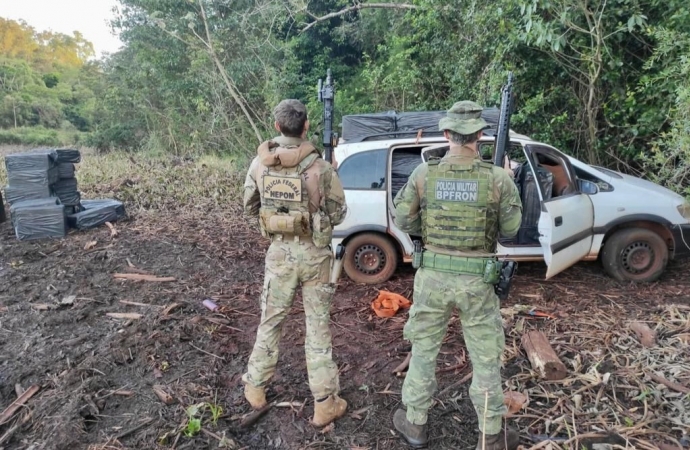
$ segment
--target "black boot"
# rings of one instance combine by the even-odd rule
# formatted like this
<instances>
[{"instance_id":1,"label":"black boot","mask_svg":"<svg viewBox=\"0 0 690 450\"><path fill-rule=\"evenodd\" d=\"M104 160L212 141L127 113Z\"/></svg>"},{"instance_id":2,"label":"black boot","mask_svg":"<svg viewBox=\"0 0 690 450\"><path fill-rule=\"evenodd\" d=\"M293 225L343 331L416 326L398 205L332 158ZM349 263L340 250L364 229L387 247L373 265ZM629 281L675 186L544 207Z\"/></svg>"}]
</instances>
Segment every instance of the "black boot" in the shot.
<instances>
[{"instance_id":1,"label":"black boot","mask_svg":"<svg viewBox=\"0 0 690 450\"><path fill-rule=\"evenodd\" d=\"M396 430L398 431L408 444L414 448L422 448L426 447L428 439L427 432L427 425L416 425L408 421L406 417L406 412L399 408L395 413L393 419L393 423Z\"/></svg>"},{"instance_id":2,"label":"black boot","mask_svg":"<svg viewBox=\"0 0 690 450\"><path fill-rule=\"evenodd\" d=\"M508 428L504 433L503 429L499 434L485 436L485 448L482 448L483 441L481 433L475 450L516 450L519 444L519 434L514 430Z\"/></svg>"}]
</instances>

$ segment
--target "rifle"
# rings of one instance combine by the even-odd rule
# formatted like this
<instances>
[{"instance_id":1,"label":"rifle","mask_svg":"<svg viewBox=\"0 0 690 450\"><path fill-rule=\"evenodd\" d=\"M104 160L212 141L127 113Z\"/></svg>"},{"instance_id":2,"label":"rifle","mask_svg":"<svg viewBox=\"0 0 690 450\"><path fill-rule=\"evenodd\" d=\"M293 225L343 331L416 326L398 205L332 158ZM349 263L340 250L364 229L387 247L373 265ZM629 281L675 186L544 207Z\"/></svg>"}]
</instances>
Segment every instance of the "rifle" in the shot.
<instances>
[{"instance_id":1,"label":"rifle","mask_svg":"<svg viewBox=\"0 0 690 450\"><path fill-rule=\"evenodd\" d=\"M325 84L323 84L321 79L318 80L318 101L324 103L323 123L324 123L323 143L325 154L324 159L330 163L333 163L333 150L337 143L338 137L337 133L333 132L333 114L335 89L332 83L331 70L327 68L327 75Z\"/></svg>"},{"instance_id":2,"label":"rifle","mask_svg":"<svg viewBox=\"0 0 690 450\"><path fill-rule=\"evenodd\" d=\"M502 94L499 120L496 133L494 155L494 164L500 167L504 167L504 159L508 151L510 143L509 135L510 123L510 118L512 110L512 93L513 77L512 72L509 71L507 84L502 89Z\"/></svg>"}]
</instances>

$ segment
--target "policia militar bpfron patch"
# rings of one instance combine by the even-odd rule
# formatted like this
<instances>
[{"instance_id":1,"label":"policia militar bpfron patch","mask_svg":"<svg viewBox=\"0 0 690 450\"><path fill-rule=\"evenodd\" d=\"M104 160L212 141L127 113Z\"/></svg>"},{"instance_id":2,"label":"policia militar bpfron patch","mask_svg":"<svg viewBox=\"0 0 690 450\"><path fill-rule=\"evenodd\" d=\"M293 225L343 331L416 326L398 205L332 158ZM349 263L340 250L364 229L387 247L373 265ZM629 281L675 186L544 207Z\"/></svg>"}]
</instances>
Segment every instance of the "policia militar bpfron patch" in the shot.
<instances>
[{"instance_id":1,"label":"policia militar bpfron patch","mask_svg":"<svg viewBox=\"0 0 690 450\"><path fill-rule=\"evenodd\" d=\"M298 202L302 202L302 181L301 177L275 176L265 175L263 178L263 190L264 198L268 199L285 201Z\"/></svg>"},{"instance_id":2,"label":"policia militar bpfron patch","mask_svg":"<svg viewBox=\"0 0 690 450\"><path fill-rule=\"evenodd\" d=\"M436 200L469 203L474 203L478 202L479 196L479 180L440 179L435 180L435 196Z\"/></svg>"}]
</instances>

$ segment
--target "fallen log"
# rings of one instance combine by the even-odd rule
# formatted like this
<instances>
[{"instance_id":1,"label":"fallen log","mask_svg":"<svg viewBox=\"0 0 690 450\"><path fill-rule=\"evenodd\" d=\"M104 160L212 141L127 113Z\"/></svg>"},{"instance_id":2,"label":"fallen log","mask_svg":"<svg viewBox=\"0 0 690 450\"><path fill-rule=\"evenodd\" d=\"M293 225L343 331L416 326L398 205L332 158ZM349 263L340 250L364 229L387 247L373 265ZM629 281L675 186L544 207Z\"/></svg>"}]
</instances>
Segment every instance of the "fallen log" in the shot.
<instances>
[{"instance_id":1,"label":"fallen log","mask_svg":"<svg viewBox=\"0 0 690 450\"><path fill-rule=\"evenodd\" d=\"M640 322L634 322L630 324L630 328L637 336L637 338L644 347L653 347L656 343L656 333L652 330L645 324Z\"/></svg>"},{"instance_id":2,"label":"fallen log","mask_svg":"<svg viewBox=\"0 0 690 450\"><path fill-rule=\"evenodd\" d=\"M521 341L523 347L533 368L538 372L540 376L548 380L560 380L566 377L567 371L565 366L556 354L543 333L539 331L532 331L523 335Z\"/></svg>"}]
</instances>

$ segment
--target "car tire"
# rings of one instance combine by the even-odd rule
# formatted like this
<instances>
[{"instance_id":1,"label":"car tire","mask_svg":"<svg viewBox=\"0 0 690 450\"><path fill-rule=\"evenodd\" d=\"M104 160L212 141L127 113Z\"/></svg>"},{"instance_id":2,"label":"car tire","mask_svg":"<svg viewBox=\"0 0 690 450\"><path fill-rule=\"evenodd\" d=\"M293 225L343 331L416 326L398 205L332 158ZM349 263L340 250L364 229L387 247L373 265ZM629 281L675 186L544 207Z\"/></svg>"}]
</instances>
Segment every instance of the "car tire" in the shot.
<instances>
[{"instance_id":1,"label":"car tire","mask_svg":"<svg viewBox=\"0 0 690 450\"><path fill-rule=\"evenodd\" d=\"M355 283L376 284L387 281L393 274L397 268L399 257L395 247L391 240L385 236L377 233L362 233L352 238L345 246L345 252L343 266L345 272Z\"/></svg>"},{"instance_id":2,"label":"car tire","mask_svg":"<svg viewBox=\"0 0 690 450\"><path fill-rule=\"evenodd\" d=\"M617 231L608 239L602 252L602 263L606 272L612 277L619 281L650 282L656 281L666 268L668 261L668 248L664 240L655 232L641 228L629 228Z\"/></svg>"}]
</instances>

